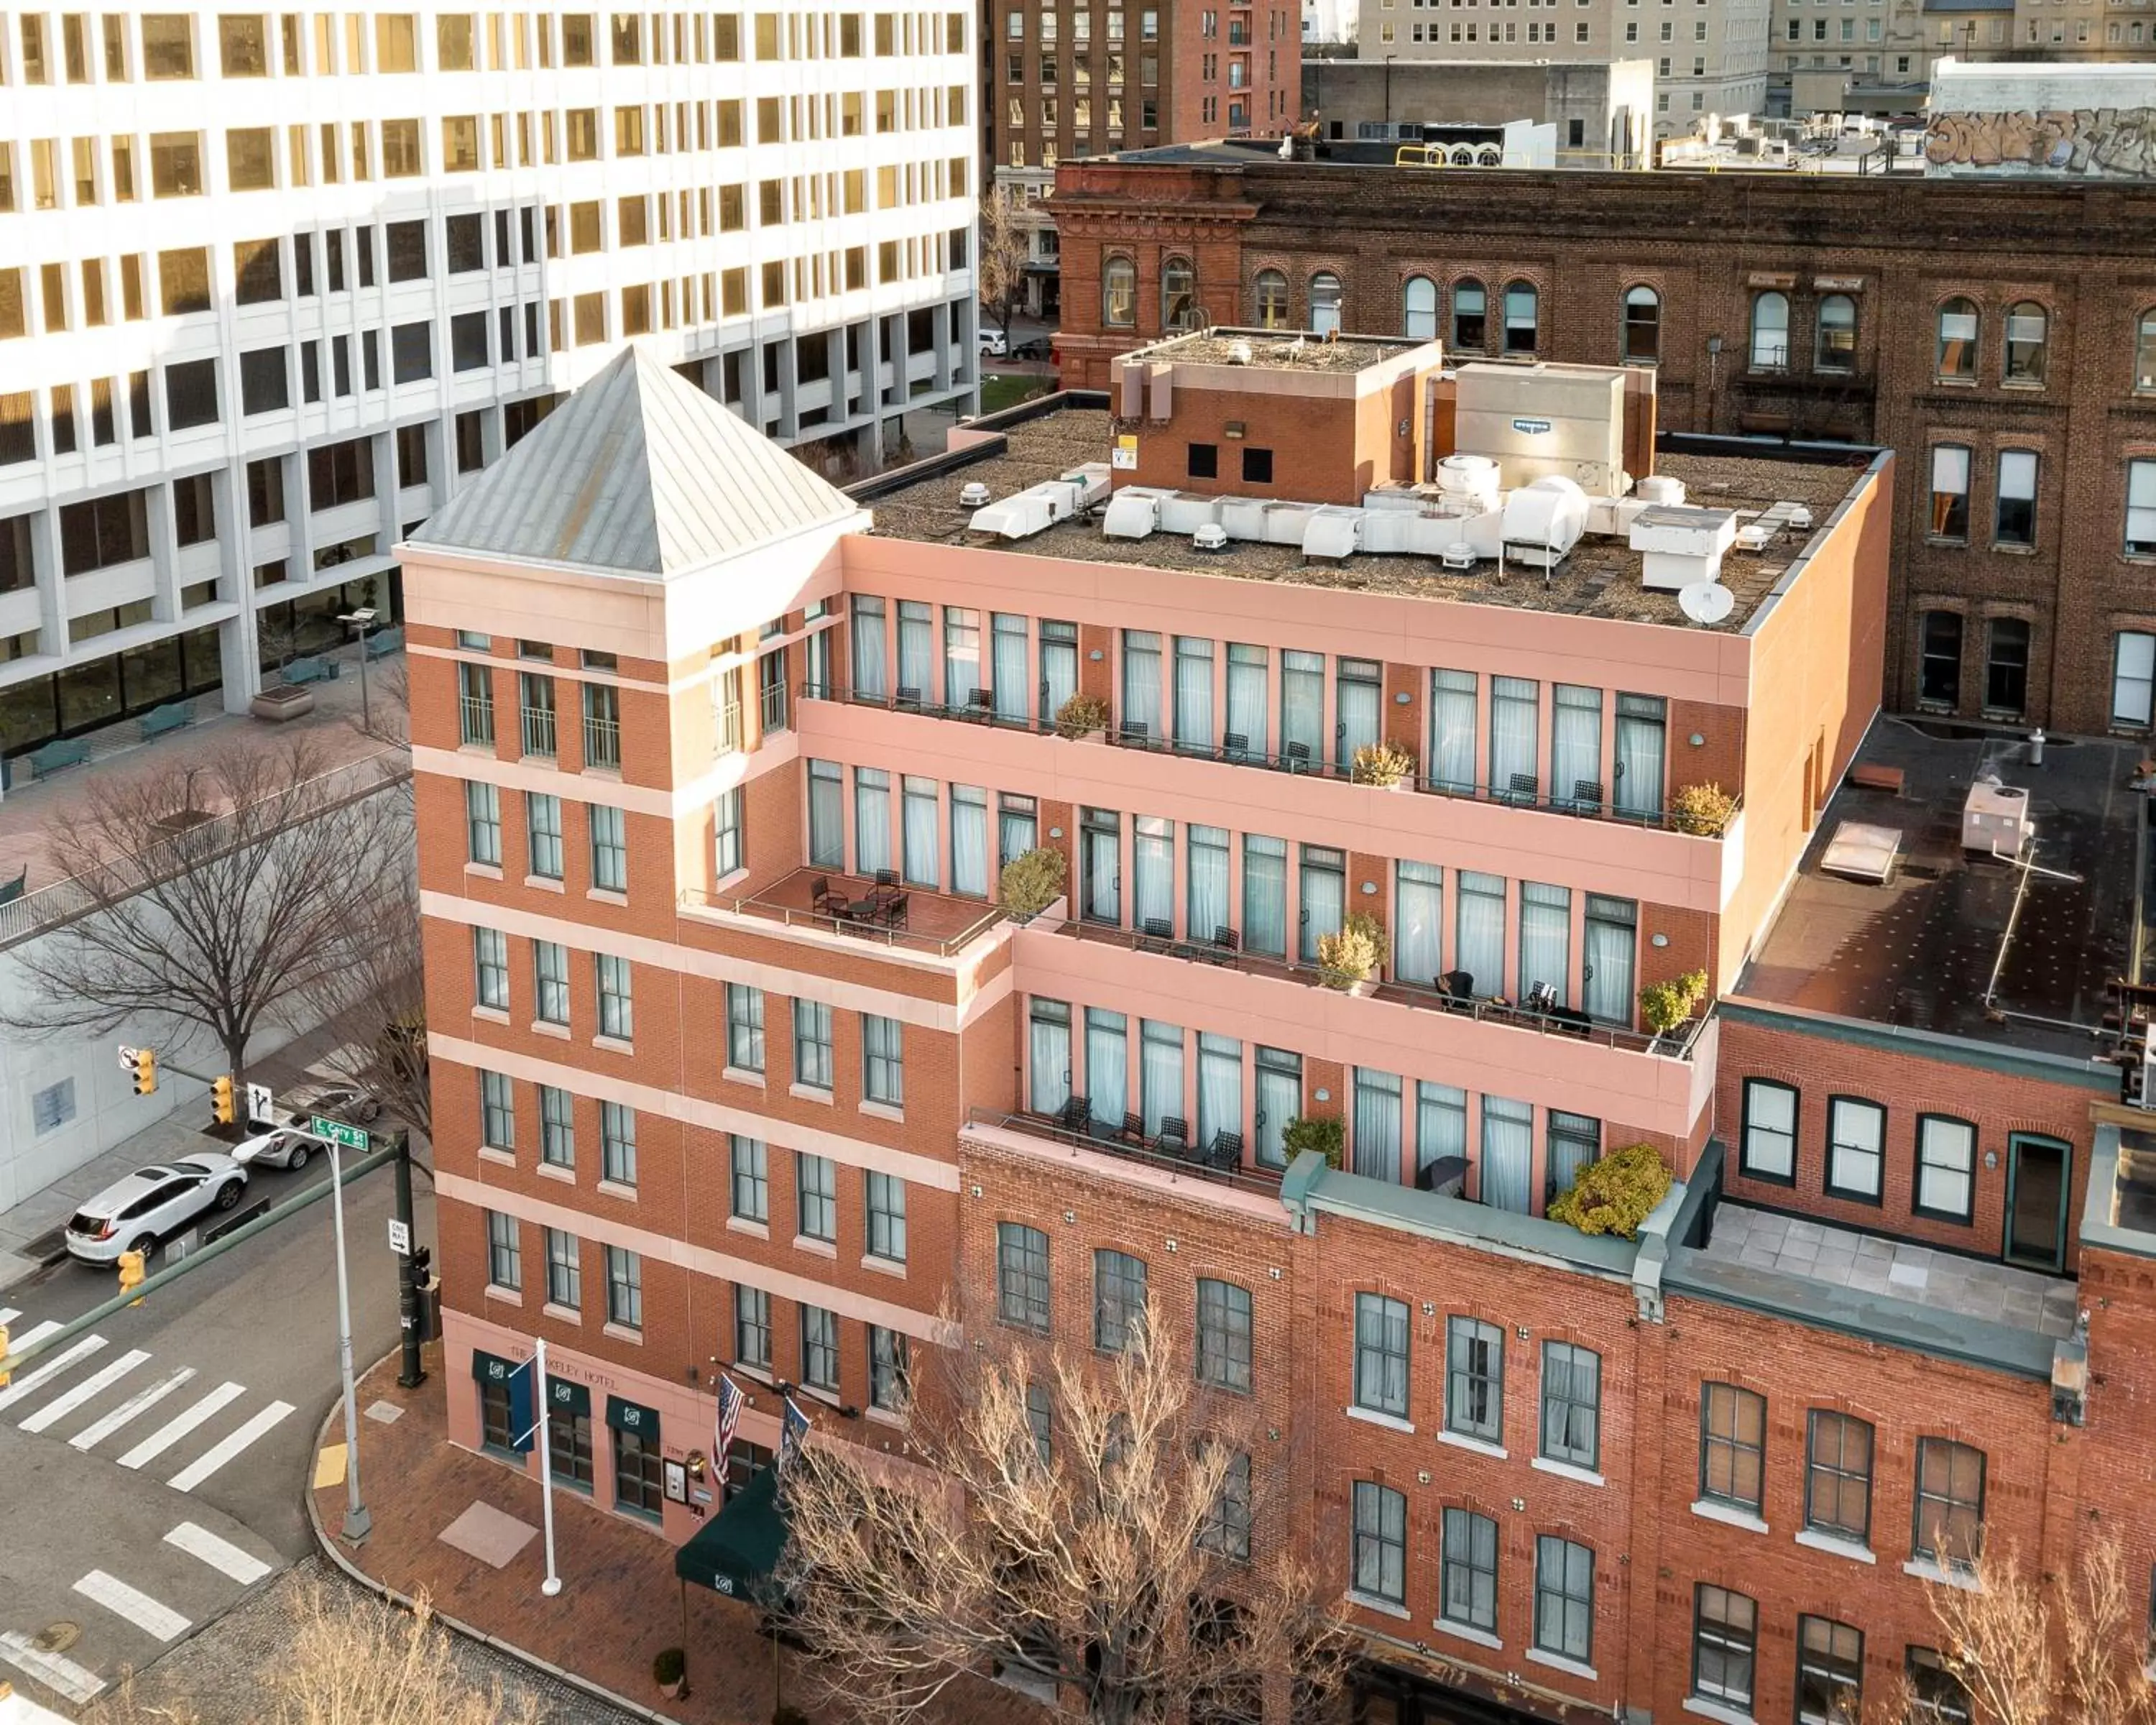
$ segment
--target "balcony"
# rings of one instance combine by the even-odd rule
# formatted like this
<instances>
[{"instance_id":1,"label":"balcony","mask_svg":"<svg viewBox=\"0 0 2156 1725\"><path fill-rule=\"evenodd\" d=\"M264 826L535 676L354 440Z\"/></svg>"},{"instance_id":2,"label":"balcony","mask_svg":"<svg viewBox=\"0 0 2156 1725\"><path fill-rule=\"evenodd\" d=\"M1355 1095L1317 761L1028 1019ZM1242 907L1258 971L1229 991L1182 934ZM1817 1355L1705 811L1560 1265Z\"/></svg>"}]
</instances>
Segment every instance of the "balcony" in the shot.
<instances>
[{"instance_id":1,"label":"balcony","mask_svg":"<svg viewBox=\"0 0 2156 1725\"><path fill-rule=\"evenodd\" d=\"M495 739L494 702L490 700L461 695L459 698L459 740L461 744L492 746Z\"/></svg>"},{"instance_id":2,"label":"balcony","mask_svg":"<svg viewBox=\"0 0 2156 1725\"><path fill-rule=\"evenodd\" d=\"M521 752L526 757L552 759L557 756L556 713L552 707L525 705L521 711Z\"/></svg>"},{"instance_id":3,"label":"balcony","mask_svg":"<svg viewBox=\"0 0 2156 1725\"><path fill-rule=\"evenodd\" d=\"M1038 1115L973 1108L961 1130L962 1141L1030 1159L1043 1158L1070 1167L1075 1172L1101 1176L1221 1204L1255 1219L1285 1228L1288 1219L1279 1198L1282 1171L1246 1166L1220 1169L1180 1155L1165 1153L1116 1134L1099 1135L1090 1130L1072 1130L1058 1120Z\"/></svg>"},{"instance_id":4,"label":"balcony","mask_svg":"<svg viewBox=\"0 0 2156 1725\"><path fill-rule=\"evenodd\" d=\"M692 888L680 896L684 911L777 925L833 940L926 957L949 959L959 954L1007 919L1001 909L973 899L955 897L900 883L893 877L865 880L828 870L801 869L748 896L717 895Z\"/></svg>"},{"instance_id":5,"label":"balcony","mask_svg":"<svg viewBox=\"0 0 2156 1725\"><path fill-rule=\"evenodd\" d=\"M586 715L583 726L583 752L586 768L619 770L621 763L619 720L615 716Z\"/></svg>"}]
</instances>

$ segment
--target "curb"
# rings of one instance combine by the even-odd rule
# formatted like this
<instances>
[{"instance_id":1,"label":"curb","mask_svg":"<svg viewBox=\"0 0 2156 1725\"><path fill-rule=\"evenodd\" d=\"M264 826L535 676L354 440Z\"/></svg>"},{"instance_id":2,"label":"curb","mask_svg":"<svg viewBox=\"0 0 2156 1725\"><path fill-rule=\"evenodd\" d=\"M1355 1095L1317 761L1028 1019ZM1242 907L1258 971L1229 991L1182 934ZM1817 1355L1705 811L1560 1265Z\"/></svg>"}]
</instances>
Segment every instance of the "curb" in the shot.
<instances>
[{"instance_id":1,"label":"curb","mask_svg":"<svg viewBox=\"0 0 2156 1725\"><path fill-rule=\"evenodd\" d=\"M679 1721L477 1628L429 1604L430 1616L463 1638L486 1647L592 1699L656 1725L683 1725ZM322 1523L311 1481L312 1462L341 1415L341 1399L335 1399L318 1429L301 1494L309 1525L319 1547L348 1579L398 1609L408 1612L415 1610L417 1600L361 1570L345 1553ZM355 1378L355 1385L389 1360L396 1349L373 1362Z\"/></svg>"}]
</instances>

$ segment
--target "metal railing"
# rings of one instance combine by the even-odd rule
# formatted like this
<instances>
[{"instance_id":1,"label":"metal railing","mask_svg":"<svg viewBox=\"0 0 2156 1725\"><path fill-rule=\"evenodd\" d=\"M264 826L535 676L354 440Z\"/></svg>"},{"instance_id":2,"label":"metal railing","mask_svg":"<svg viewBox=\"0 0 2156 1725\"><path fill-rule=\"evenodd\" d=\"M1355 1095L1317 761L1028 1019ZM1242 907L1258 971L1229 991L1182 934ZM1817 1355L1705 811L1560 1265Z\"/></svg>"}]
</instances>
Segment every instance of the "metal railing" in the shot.
<instances>
[{"instance_id":1,"label":"metal railing","mask_svg":"<svg viewBox=\"0 0 2156 1725\"><path fill-rule=\"evenodd\" d=\"M552 708L526 705L521 709L521 751L525 757L552 758L557 755L556 712Z\"/></svg>"},{"instance_id":2,"label":"metal railing","mask_svg":"<svg viewBox=\"0 0 2156 1725\"><path fill-rule=\"evenodd\" d=\"M1413 793L1702 837L1721 838L1722 833L1702 833L1667 805L1645 811L1621 809L1609 797L1593 798L1578 795L1587 782L1576 782L1571 795L1545 794L1538 779L1512 788L1443 782L1419 772L1406 785ZM1306 752L1291 744L1287 753L1272 754L1229 741L1235 733L1225 733L1220 742L1192 742L1152 734L1149 728L1109 723L1106 740L1112 746L1215 762L1353 783L1353 771L1347 761L1327 762L1320 751ZM991 706L951 706L907 695L865 695L844 687L803 684L800 698L872 706L891 711L987 724L1043 735L1060 734L1053 721L995 714ZM1734 801L1731 820L1743 807L1740 797Z\"/></svg>"},{"instance_id":3,"label":"metal railing","mask_svg":"<svg viewBox=\"0 0 2156 1725\"><path fill-rule=\"evenodd\" d=\"M759 721L761 734L773 735L783 732L788 729L788 689L784 683L767 684L759 691Z\"/></svg>"},{"instance_id":4,"label":"metal railing","mask_svg":"<svg viewBox=\"0 0 2156 1725\"><path fill-rule=\"evenodd\" d=\"M583 745L585 766L618 769L621 764L620 745L620 724L617 717L587 714L583 721Z\"/></svg>"},{"instance_id":5,"label":"metal railing","mask_svg":"<svg viewBox=\"0 0 2156 1725\"><path fill-rule=\"evenodd\" d=\"M459 698L460 742L465 744L493 745L495 737L494 703L491 700L461 695Z\"/></svg>"},{"instance_id":6,"label":"metal railing","mask_svg":"<svg viewBox=\"0 0 2156 1725\"><path fill-rule=\"evenodd\" d=\"M740 703L734 701L727 701L718 705L715 710L716 722L716 752L719 754L740 752L743 747L742 715Z\"/></svg>"},{"instance_id":7,"label":"metal railing","mask_svg":"<svg viewBox=\"0 0 2156 1725\"><path fill-rule=\"evenodd\" d=\"M787 927L810 929L868 944L944 957L952 957L1007 917L1001 907L989 906L981 916L955 933L939 937L865 917L857 918L784 904L764 896L720 895L699 888L687 888L681 893L678 902L682 909L704 909L775 922ZM872 885L834 875L825 877L839 886L859 888L865 896ZM904 896L937 896L917 888L901 886L892 890Z\"/></svg>"},{"instance_id":8,"label":"metal railing","mask_svg":"<svg viewBox=\"0 0 2156 1725\"><path fill-rule=\"evenodd\" d=\"M968 1111L967 1125L996 1127L1072 1148L1102 1153L1178 1175L1270 1197L1277 1195L1282 1170L1270 1169L1251 1163L1231 1170L1216 1168L1201 1160L1202 1146L1183 1155L1133 1142L1105 1122L1094 1122L1087 1131L1067 1127L1057 1119L1031 1113L1012 1113L975 1106Z\"/></svg>"}]
</instances>

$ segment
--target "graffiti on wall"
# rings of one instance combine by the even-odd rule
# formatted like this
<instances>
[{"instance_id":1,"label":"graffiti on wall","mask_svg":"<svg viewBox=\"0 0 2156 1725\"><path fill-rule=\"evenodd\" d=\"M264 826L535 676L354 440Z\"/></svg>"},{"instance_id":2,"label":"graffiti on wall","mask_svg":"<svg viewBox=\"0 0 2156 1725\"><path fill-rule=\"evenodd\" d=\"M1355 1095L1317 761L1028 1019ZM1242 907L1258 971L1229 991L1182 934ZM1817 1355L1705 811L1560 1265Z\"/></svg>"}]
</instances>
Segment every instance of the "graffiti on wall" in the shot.
<instances>
[{"instance_id":1,"label":"graffiti on wall","mask_svg":"<svg viewBox=\"0 0 2156 1725\"><path fill-rule=\"evenodd\" d=\"M2156 108L2133 107L1980 113L1934 113L1928 128L1924 152L1932 169L1950 174L1959 171L2127 178L2156 177Z\"/></svg>"}]
</instances>

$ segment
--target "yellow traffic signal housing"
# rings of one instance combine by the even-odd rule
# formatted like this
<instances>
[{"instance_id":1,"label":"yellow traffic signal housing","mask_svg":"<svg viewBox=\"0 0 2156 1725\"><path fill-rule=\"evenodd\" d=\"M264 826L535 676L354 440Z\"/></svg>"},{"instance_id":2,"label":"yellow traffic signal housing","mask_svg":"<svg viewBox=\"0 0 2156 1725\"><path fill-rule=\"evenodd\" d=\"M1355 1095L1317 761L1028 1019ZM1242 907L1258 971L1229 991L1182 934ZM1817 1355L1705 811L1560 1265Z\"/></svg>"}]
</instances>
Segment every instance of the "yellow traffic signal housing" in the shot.
<instances>
[{"instance_id":1,"label":"yellow traffic signal housing","mask_svg":"<svg viewBox=\"0 0 2156 1725\"><path fill-rule=\"evenodd\" d=\"M145 1278L145 1255L138 1250L130 1250L121 1253L118 1261L119 1284L121 1293L129 1292L140 1286Z\"/></svg>"},{"instance_id":2,"label":"yellow traffic signal housing","mask_svg":"<svg viewBox=\"0 0 2156 1725\"><path fill-rule=\"evenodd\" d=\"M157 1085L157 1056L154 1050L145 1048L135 1050L133 1065L133 1092L140 1096L154 1093Z\"/></svg>"},{"instance_id":3,"label":"yellow traffic signal housing","mask_svg":"<svg viewBox=\"0 0 2156 1725\"><path fill-rule=\"evenodd\" d=\"M228 1076L221 1076L212 1081L211 1093L214 1121L220 1124L232 1124L236 1119L234 1081Z\"/></svg>"},{"instance_id":4,"label":"yellow traffic signal housing","mask_svg":"<svg viewBox=\"0 0 2156 1725\"><path fill-rule=\"evenodd\" d=\"M9 1332L4 1324L0 1324L0 1389L7 1388L13 1373L6 1363L11 1348Z\"/></svg>"}]
</instances>

